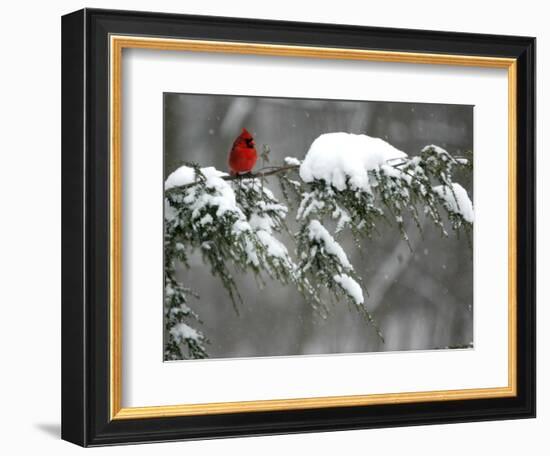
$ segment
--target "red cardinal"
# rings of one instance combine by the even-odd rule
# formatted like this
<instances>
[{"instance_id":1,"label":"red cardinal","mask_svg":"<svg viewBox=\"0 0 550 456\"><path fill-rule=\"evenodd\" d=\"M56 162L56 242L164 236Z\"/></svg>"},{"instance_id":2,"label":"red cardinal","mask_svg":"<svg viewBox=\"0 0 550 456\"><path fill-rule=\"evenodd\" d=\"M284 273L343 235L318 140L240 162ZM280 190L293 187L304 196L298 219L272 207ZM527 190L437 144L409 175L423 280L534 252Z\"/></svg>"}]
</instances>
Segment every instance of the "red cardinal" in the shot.
<instances>
[{"instance_id":1,"label":"red cardinal","mask_svg":"<svg viewBox=\"0 0 550 456\"><path fill-rule=\"evenodd\" d=\"M251 134L244 128L243 128L241 133L234 142L228 158L228 164L232 175L247 173L252 170L257 160L257 153L255 147L254 140Z\"/></svg>"}]
</instances>

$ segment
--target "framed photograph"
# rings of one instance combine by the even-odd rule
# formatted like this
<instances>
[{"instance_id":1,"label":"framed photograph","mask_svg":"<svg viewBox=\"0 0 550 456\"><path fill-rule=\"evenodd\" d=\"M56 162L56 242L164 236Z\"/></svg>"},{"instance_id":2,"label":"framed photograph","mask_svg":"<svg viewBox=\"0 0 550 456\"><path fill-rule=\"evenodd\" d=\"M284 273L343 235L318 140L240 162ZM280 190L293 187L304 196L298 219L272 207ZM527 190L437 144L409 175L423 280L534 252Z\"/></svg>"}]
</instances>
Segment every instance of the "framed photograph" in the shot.
<instances>
[{"instance_id":1,"label":"framed photograph","mask_svg":"<svg viewBox=\"0 0 550 456\"><path fill-rule=\"evenodd\" d=\"M535 417L535 38L86 9L62 17L62 438L83 446Z\"/></svg>"}]
</instances>

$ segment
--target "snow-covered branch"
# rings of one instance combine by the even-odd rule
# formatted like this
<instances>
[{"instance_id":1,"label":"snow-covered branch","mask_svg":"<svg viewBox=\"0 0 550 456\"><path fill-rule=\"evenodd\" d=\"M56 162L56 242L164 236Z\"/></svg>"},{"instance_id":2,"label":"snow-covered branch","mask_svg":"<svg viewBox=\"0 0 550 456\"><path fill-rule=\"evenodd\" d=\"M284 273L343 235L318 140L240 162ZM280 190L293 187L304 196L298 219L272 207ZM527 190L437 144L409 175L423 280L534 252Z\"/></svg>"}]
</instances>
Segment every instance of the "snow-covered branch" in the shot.
<instances>
[{"instance_id":1,"label":"snow-covered branch","mask_svg":"<svg viewBox=\"0 0 550 456\"><path fill-rule=\"evenodd\" d=\"M281 173L285 173L299 168L299 163L295 164L276 166L272 166L263 168L259 171L254 173L238 174L231 175L227 173L219 177L223 180L232 181L237 180L241 181L259 179ZM168 187L165 186L165 194L173 193L180 191L199 183L194 181L179 185L174 182L178 182L177 177L172 174L169 178L173 177L173 181L169 183Z\"/></svg>"},{"instance_id":2,"label":"snow-covered branch","mask_svg":"<svg viewBox=\"0 0 550 456\"><path fill-rule=\"evenodd\" d=\"M375 326L365 304L366 299L361 280L337 239L341 232L349 230L358 244L365 238L372 238L381 220L392 222L407 243L406 218L413 219L420 230L429 219L447 236L445 220L449 221L452 229L470 234L474 218L472 204L465 189L453 180L454 169L468 165L463 159L457 159L438 146L428 145L416 156L411 157L381 139L345 133L323 134L313 142L303 161L289 157L280 165L244 175L232 176L210 167L202 168L195 164L180 167L167 178L165 184L166 332L166 359L207 356L207 338L195 327L199 319L187 304L192 292L176 282L174 270L176 262L186 265L188 255L198 250L214 276L219 278L237 311L241 298L231 271L234 267L242 273L252 273L262 282L266 276L297 288L308 302L323 316L328 316L327 296L337 302L344 298ZM289 233L294 245L286 246L280 238L280 233L287 232L286 219L295 200L297 204L295 218L299 225L298 233ZM279 201L268 187L265 177L276 176L279 181L283 202Z\"/></svg>"}]
</instances>

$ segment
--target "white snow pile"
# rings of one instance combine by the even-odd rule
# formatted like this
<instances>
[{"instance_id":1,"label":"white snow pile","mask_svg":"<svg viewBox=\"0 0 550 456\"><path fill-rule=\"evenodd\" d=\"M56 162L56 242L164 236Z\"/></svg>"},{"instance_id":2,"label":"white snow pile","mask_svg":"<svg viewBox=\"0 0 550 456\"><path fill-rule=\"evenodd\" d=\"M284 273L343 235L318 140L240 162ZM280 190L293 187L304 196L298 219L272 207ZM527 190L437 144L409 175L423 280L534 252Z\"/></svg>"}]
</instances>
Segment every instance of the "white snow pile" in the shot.
<instances>
[{"instance_id":1,"label":"white snow pile","mask_svg":"<svg viewBox=\"0 0 550 456\"><path fill-rule=\"evenodd\" d=\"M342 132L324 134L315 139L300 167L300 176L304 182L311 182L315 180L322 180L339 190L343 190L347 187L346 182L354 189L370 192L371 188L369 181L368 171L386 164L390 161L407 158L407 154L399 150L380 138L375 138L362 134L354 134Z\"/></svg>"},{"instance_id":2,"label":"white snow pile","mask_svg":"<svg viewBox=\"0 0 550 456\"><path fill-rule=\"evenodd\" d=\"M256 234L264 247L266 248L268 255L274 258L278 258L283 261L288 261L288 252L286 247L278 240L266 231L262 230L257 230Z\"/></svg>"},{"instance_id":3,"label":"white snow pile","mask_svg":"<svg viewBox=\"0 0 550 456\"><path fill-rule=\"evenodd\" d=\"M452 183L452 189L448 186L444 186L442 185L433 187L433 191L444 200L445 205L449 211L461 215L466 222L473 223L474 221L474 213L472 203L465 189L458 183Z\"/></svg>"},{"instance_id":4,"label":"white snow pile","mask_svg":"<svg viewBox=\"0 0 550 456\"><path fill-rule=\"evenodd\" d=\"M308 236L311 241L315 241L323 245L324 251L328 254L336 257L344 269L348 270L352 270L353 268L347 257L346 253L343 249L335 240L322 224L317 220L311 220L308 226Z\"/></svg>"},{"instance_id":5,"label":"white snow pile","mask_svg":"<svg viewBox=\"0 0 550 456\"><path fill-rule=\"evenodd\" d=\"M190 184L196 181L195 174L195 169L188 166L181 166L167 177L164 183L164 190L169 190L172 188ZM206 177L207 185L210 179L214 184L217 179L223 181L224 184L229 185L221 178L228 175L228 174L218 170L212 166L209 166L205 168L201 168L201 173Z\"/></svg>"},{"instance_id":6,"label":"white snow pile","mask_svg":"<svg viewBox=\"0 0 550 456\"><path fill-rule=\"evenodd\" d=\"M200 334L193 328L189 326L184 323L178 323L170 329L170 333L178 343L182 343L186 340L197 340L200 338Z\"/></svg>"},{"instance_id":7,"label":"white snow pile","mask_svg":"<svg viewBox=\"0 0 550 456\"><path fill-rule=\"evenodd\" d=\"M285 164L291 166L299 166L301 162L297 159L293 157L285 157L284 160Z\"/></svg>"},{"instance_id":8,"label":"white snow pile","mask_svg":"<svg viewBox=\"0 0 550 456\"><path fill-rule=\"evenodd\" d=\"M191 167L181 166L169 175L165 182L165 190L168 190L172 188L189 184L195 181L195 170ZM214 170L214 168L205 168L205 169L210 169Z\"/></svg>"},{"instance_id":9,"label":"white snow pile","mask_svg":"<svg viewBox=\"0 0 550 456\"><path fill-rule=\"evenodd\" d=\"M364 299L362 290L360 286L353 278L346 274L341 274L333 276L333 278L346 292L358 305L364 303Z\"/></svg>"},{"instance_id":10,"label":"white snow pile","mask_svg":"<svg viewBox=\"0 0 550 456\"><path fill-rule=\"evenodd\" d=\"M238 207L234 191L228 181L221 178L228 175L222 172L213 167L200 168L202 173L206 178L205 187L215 190L212 194L204 192L197 193L197 187L190 187L183 201L189 206L192 211L192 218L195 219L201 215L202 209L206 206L213 207L217 207L216 216L221 218L228 212L235 213L239 219L245 218L240 208ZM182 166L169 175L165 183L165 190L190 184L195 182L195 171L192 167ZM246 230L250 228L239 224L238 228ZM208 223L208 220L202 220L202 224Z\"/></svg>"}]
</instances>

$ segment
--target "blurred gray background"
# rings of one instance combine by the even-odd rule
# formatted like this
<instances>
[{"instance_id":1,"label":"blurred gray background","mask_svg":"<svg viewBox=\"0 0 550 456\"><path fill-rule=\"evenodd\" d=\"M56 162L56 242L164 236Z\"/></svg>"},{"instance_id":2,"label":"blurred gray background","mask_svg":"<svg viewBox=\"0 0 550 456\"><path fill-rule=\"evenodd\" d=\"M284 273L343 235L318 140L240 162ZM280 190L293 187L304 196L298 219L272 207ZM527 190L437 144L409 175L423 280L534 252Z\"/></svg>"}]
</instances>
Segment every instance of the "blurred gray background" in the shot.
<instances>
[{"instance_id":1,"label":"blurred gray background","mask_svg":"<svg viewBox=\"0 0 550 456\"><path fill-rule=\"evenodd\" d=\"M198 312L204 323L201 327L211 342L207 349L211 358L437 349L470 345L473 341L473 253L465 235L458 238L452 231L447 239L427 221L422 234L409 222L409 231L413 252L401 238L396 227L382 225L378 236L364 242L358 250L348 236L338 238L357 272L362 276L366 293L366 302L385 338L384 344L355 310L344 303L332 306L331 314L326 320L317 316L292 287L269 281L264 289L259 289L253 277L239 275L237 282L244 301L237 316L224 289L203 264L199 254L191 255L189 270L178 270L179 279L200 294L200 300L190 300L190 306ZM254 135L258 152L265 143L271 148L270 164L280 164L287 155L302 159L314 139L323 133L342 131L380 137L410 155L417 155L424 145L435 144L460 157L473 149L473 106L410 103L316 100L165 93L164 97L165 159L165 178L186 160L227 171L227 156L233 142L244 126ZM455 179L464 186L473 200L472 174L463 172ZM270 178L269 187L279 195L277 178ZM291 211L287 220L292 229L295 212ZM285 244L288 239L278 236Z\"/></svg>"}]
</instances>

